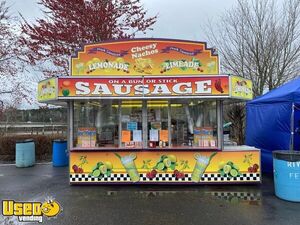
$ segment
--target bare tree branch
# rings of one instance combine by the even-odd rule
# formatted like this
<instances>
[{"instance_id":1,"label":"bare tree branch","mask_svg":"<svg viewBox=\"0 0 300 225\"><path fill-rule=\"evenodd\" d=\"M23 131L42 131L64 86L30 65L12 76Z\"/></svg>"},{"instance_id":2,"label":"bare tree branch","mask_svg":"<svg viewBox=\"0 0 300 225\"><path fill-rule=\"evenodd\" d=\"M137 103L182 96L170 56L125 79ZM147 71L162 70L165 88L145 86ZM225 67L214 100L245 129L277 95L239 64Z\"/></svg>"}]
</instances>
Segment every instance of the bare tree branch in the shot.
<instances>
[{"instance_id":1,"label":"bare tree branch","mask_svg":"<svg viewBox=\"0 0 300 225\"><path fill-rule=\"evenodd\" d=\"M223 73L235 74L253 80L253 86L254 96L261 95L265 89L272 89L277 87L287 81L296 77L300 70L300 66L299 62L300 58L300 0L286 0L283 5L279 6L275 0L253 0L249 1L245 0L238 0L237 6L223 15L219 24L208 24L207 29L207 34L208 40L216 46L221 57L221 68Z\"/></svg>"}]
</instances>

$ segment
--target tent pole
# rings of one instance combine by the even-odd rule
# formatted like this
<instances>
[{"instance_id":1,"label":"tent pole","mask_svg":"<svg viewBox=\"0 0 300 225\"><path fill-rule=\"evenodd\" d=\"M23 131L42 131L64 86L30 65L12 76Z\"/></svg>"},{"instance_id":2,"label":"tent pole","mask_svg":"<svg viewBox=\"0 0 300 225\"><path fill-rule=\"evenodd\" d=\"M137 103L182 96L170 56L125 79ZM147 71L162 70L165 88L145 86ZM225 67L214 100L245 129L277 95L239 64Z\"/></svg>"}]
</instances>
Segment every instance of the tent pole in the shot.
<instances>
[{"instance_id":1,"label":"tent pole","mask_svg":"<svg viewBox=\"0 0 300 225\"><path fill-rule=\"evenodd\" d=\"M290 150L293 151L294 151L294 116L295 106L293 102L292 107L291 122L291 135Z\"/></svg>"}]
</instances>

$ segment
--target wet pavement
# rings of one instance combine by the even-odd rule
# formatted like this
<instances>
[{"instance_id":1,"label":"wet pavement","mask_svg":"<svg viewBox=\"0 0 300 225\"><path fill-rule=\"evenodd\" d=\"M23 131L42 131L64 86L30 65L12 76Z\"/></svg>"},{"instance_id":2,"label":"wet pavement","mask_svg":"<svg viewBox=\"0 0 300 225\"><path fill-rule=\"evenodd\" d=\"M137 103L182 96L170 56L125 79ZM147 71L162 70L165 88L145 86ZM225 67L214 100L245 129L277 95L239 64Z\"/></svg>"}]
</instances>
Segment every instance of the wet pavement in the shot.
<instances>
[{"instance_id":1,"label":"wet pavement","mask_svg":"<svg viewBox=\"0 0 300 225\"><path fill-rule=\"evenodd\" d=\"M43 201L49 197L55 198L63 207L63 211L56 218L48 219L44 217L43 224L54 224L75 225L79 224L124 225L132 225L137 224L141 225L156 224L173 225L182 224L186 225L203 224L226 224L230 225L241 224L262 224L267 225L286 224L293 225L299 224L300 218L300 203L294 203L281 200L275 197L272 177L264 175L262 185L238 185L214 186L210 185L200 186L135 186L128 186L70 186L68 180L68 173L67 168L53 168L51 164L41 164L30 168L17 168L13 165L0 165L0 200L7 199L13 199L17 201ZM0 215L0 224L32 224L30 223L19 223L16 217L3 219Z\"/></svg>"}]
</instances>

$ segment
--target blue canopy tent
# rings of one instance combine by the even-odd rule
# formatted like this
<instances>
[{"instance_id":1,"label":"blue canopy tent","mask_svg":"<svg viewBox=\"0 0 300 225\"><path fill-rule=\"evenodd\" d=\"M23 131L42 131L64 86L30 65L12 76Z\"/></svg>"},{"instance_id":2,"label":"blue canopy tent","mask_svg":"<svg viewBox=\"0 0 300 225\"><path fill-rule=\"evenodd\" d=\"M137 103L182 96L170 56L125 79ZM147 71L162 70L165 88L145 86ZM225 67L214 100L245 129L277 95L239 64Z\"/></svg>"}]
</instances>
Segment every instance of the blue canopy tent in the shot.
<instances>
[{"instance_id":1,"label":"blue canopy tent","mask_svg":"<svg viewBox=\"0 0 300 225\"><path fill-rule=\"evenodd\" d=\"M300 150L300 81L300 77L275 89L262 96L250 101L246 105L246 111L247 115L246 122L246 144L261 149L262 165L262 172L273 172L272 157L272 150L287 150L292 148L295 150Z\"/></svg>"}]
</instances>

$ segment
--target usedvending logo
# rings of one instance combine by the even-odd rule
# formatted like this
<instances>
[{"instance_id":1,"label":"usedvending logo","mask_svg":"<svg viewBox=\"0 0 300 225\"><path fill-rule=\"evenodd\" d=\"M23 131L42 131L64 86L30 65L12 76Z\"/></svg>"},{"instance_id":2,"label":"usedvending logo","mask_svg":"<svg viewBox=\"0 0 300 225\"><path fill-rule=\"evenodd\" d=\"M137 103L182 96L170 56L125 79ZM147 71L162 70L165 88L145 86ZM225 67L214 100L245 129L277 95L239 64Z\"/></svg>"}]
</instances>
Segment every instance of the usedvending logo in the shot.
<instances>
[{"instance_id":1,"label":"usedvending logo","mask_svg":"<svg viewBox=\"0 0 300 225\"><path fill-rule=\"evenodd\" d=\"M2 203L2 215L5 217L11 217L15 216L17 217L19 222L36 222L41 223L43 222L43 218L44 216L48 218L56 218L56 217L62 210L60 204L56 201L52 199L48 199L50 200L46 200L43 202L17 202L13 200L3 200Z\"/></svg>"}]
</instances>

